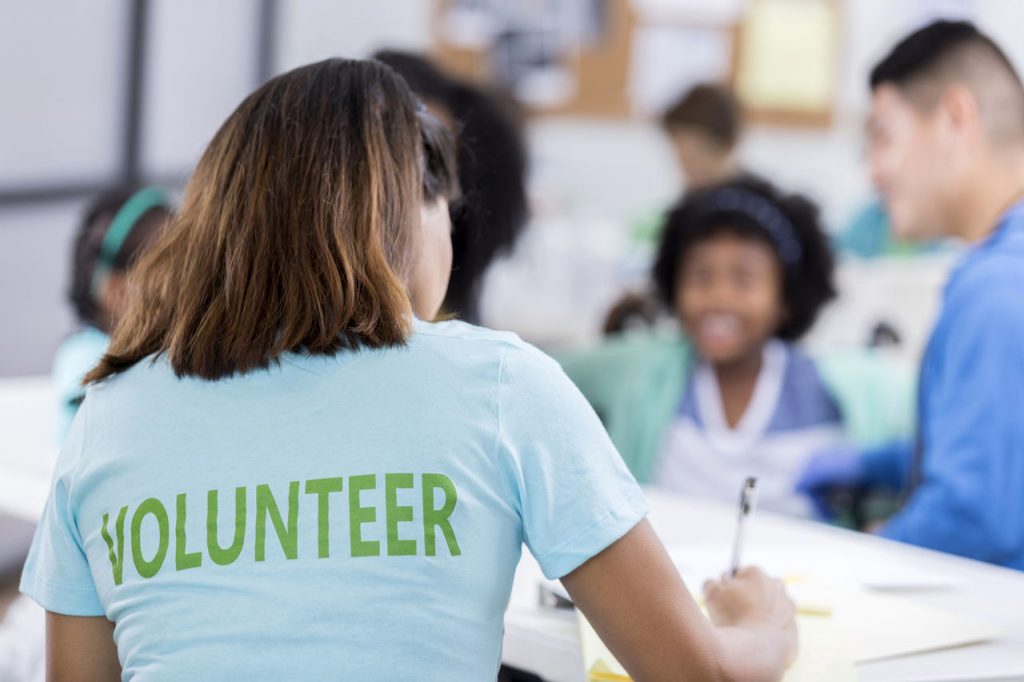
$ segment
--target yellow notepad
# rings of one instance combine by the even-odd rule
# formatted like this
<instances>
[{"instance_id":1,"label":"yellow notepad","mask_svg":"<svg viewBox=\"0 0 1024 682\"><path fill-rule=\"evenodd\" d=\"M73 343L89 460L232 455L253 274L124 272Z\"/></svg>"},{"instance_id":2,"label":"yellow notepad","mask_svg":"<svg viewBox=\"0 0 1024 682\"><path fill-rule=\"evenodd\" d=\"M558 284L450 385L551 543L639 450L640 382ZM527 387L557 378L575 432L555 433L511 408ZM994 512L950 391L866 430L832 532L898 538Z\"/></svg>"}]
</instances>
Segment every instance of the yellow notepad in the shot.
<instances>
[{"instance_id":1,"label":"yellow notepad","mask_svg":"<svg viewBox=\"0 0 1024 682\"><path fill-rule=\"evenodd\" d=\"M824 679L833 682L855 682L858 678L846 637L833 618L801 615L797 617L800 645L800 652L796 661L784 678L785 682L819 682ZM577 612L580 632L583 657L588 682L628 682L632 679L600 639L582 613Z\"/></svg>"},{"instance_id":2,"label":"yellow notepad","mask_svg":"<svg viewBox=\"0 0 1024 682\"><path fill-rule=\"evenodd\" d=\"M797 622L800 647L797 659L784 678L785 682L816 682L827 679L831 682L851 682L858 679L855 664L855 656L845 629L833 613L837 593L836 588L808 578L789 577L785 581L797 607ZM583 658L589 682L624 682L632 679L607 648L582 614L577 610ZM849 598L849 592L838 590L842 602ZM703 611L703 598L695 593L695 596Z\"/></svg>"}]
</instances>

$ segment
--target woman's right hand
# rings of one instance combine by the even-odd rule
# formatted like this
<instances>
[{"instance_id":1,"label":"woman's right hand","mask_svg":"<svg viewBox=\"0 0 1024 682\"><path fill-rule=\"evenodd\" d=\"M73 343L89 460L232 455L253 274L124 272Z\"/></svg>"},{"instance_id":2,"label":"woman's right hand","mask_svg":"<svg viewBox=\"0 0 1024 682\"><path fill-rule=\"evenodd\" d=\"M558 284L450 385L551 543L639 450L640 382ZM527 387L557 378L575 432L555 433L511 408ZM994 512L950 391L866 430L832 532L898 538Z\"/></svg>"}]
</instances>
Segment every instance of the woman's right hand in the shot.
<instances>
[{"instance_id":1,"label":"woman's right hand","mask_svg":"<svg viewBox=\"0 0 1024 682\"><path fill-rule=\"evenodd\" d=\"M704 586L705 605L712 622L721 627L737 627L774 632L778 634L785 646L787 663L792 663L797 653L797 631L795 617L796 610L794 602L788 595L782 582L768 576L758 568L749 567L739 570L735 576L706 582Z\"/></svg>"},{"instance_id":2,"label":"woman's right hand","mask_svg":"<svg viewBox=\"0 0 1024 682\"><path fill-rule=\"evenodd\" d=\"M574 601L606 645L635 680L646 682L696 680L778 682L796 656L795 608L781 584L755 569L745 569L732 578L707 585L707 606L712 622L702 613L646 518L621 538L561 579Z\"/></svg>"}]
</instances>

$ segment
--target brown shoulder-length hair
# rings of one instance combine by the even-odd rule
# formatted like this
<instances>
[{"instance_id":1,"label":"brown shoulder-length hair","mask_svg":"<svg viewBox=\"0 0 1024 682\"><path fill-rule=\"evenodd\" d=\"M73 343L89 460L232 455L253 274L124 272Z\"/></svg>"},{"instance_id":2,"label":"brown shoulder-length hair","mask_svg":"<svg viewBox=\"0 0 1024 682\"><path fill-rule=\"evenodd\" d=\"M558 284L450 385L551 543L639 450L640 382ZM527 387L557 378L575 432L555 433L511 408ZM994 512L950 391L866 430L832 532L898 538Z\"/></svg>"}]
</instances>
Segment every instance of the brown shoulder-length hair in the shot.
<instances>
[{"instance_id":1,"label":"brown shoulder-length hair","mask_svg":"<svg viewBox=\"0 0 1024 682\"><path fill-rule=\"evenodd\" d=\"M407 287L422 201L458 195L452 142L443 126L426 111L399 76L379 62L332 59L296 69L271 80L247 97L223 124L203 154L187 187L180 211L164 235L134 268L129 309L114 331L108 353L84 381L97 382L126 370L148 356L166 355L177 376L194 376L212 380L267 367L286 351L330 355L347 348L401 346L410 332L412 312Z\"/></svg>"}]
</instances>

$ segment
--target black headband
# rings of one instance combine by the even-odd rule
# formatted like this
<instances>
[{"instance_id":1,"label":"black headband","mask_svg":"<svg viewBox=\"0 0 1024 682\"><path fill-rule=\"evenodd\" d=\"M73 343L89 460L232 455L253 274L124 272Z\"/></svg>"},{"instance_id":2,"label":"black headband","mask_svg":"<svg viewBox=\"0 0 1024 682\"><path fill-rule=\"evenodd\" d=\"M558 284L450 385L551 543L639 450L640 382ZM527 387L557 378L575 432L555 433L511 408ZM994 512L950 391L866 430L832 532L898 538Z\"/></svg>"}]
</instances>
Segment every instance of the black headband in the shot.
<instances>
[{"instance_id":1,"label":"black headband","mask_svg":"<svg viewBox=\"0 0 1024 682\"><path fill-rule=\"evenodd\" d=\"M758 194L745 189L727 187L710 191L700 203L699 213L704 216L719 213L737 213L749 219L766 232L776 246L783 264L789 266L797 264L803 256L803 249L793 224L773 202Z\"/></svg>"}]
</instances>

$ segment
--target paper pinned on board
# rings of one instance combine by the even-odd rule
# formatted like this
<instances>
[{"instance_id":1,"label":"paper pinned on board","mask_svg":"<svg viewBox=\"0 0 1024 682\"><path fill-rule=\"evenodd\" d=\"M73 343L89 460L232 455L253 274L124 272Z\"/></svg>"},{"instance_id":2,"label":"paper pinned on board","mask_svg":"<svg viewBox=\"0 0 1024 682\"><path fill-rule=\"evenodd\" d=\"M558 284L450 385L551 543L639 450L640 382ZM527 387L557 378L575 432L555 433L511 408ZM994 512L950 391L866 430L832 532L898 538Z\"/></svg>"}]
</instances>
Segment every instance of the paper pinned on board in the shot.
<instances>
[{"instance_id":1,"label":"paper pinned on board","mask_svg":"<svg viewBox=\"0 0 1024 682\"><path fill-rule=\"evenodd\" d=\"M739 95L748 106L758 109L809 112L818 112L830 109L835 83L836 33L834 7L829 3L786 0L763 0L752 5L746 17L741 40L736 85Z\"/></svg>"}]
</instances>

